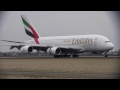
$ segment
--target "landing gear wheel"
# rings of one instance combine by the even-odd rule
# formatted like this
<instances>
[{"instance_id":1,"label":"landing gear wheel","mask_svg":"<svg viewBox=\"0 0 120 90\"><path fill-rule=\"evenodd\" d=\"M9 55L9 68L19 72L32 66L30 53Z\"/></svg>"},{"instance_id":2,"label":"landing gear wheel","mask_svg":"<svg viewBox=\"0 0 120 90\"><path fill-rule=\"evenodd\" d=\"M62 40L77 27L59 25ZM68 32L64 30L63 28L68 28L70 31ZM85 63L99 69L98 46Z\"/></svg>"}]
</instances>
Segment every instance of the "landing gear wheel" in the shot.
<instances>
[{"instance_id":1,"label":"landing gear wheel","mask_svg":"<svg viewBox=\"0 0 120 90\"><path fill-rule=\"evenodd\" d=\"M108 57L108 55L105 55L105 57Z\"/></svg>"},{"instance_id":2,"label":"landing gear wheel","mask_svg":"<svg viewBox=\"0 0 120 90\"><path fill-rule=\"evenodd\" d=\"M70 58L70 55L54 55L54 58Z\"/></svg>"},{"instance_id":3,"label":"landing gear wheel","mask_svg":"<svg viewBox=\"0 0 120 90\"><path fill-rule=\"evenodd\" d=\"M79 55L74 55L71 57L75 58L73 57L77 58L78 56Z\"/></svg>"},{"instance_id":4,"label":"landing gear wheel","mask_svg":"<svg viewBox=\"0 0 120 90\"><path fill-rule=\"evenodd\" d=\"M104 54L105 57L108 57L108 55L106 51Z\"/></svg>"}]
</instances>

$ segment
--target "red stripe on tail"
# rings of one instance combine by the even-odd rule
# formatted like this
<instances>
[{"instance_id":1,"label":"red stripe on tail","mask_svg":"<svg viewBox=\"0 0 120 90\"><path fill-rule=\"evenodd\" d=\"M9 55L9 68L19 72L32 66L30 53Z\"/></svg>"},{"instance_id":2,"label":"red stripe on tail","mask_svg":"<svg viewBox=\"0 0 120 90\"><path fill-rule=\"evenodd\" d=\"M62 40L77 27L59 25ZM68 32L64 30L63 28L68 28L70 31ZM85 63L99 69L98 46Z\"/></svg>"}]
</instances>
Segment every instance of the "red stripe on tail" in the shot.
<instances>
[{"instance_id":1,"label":"red stripe on tail","mask_svg":"<svg viewBox=\"0 0 120 90\"><path fill-rule=\"evenodd\" d=\"M29 26L33 33L35 38L34 39L37 44L40 44L38 40L39 36L36 32L32 27L30 24Z\"/></svg>"},{"instance_id":2,"label":"red stripe on tail","mask_svg":"<svg viewBox=\"0 0 120 90\"><path fill-rule=\"evenodd\" d=\"M37 44L40 44L37 37L37 40L35 37L34 39Z\"/></svg>"}]
</instances>

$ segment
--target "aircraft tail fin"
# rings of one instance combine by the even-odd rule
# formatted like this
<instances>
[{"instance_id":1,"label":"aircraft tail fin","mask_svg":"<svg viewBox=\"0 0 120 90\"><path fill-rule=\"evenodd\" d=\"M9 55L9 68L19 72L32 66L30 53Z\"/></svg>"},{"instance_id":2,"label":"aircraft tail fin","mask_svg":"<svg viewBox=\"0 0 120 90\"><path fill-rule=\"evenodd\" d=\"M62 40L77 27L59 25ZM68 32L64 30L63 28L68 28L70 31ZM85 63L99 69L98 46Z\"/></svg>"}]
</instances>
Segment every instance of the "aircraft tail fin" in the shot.
<instances>
[{"instance_id":1,"label":"aircraft tail fin","mask_svg":"<svg viewBox=\"0 0 120 90\"><path fill-rule=\"evenodd\" d=\"M38 39L39 37L40 39L40 36L37 32L35 28L34 28L32 24L26 15L21 15L21 16L24 26L26 34L30 36L36 40L34 41L38 44L39 44Z\"/></svg>"}]
</instances>

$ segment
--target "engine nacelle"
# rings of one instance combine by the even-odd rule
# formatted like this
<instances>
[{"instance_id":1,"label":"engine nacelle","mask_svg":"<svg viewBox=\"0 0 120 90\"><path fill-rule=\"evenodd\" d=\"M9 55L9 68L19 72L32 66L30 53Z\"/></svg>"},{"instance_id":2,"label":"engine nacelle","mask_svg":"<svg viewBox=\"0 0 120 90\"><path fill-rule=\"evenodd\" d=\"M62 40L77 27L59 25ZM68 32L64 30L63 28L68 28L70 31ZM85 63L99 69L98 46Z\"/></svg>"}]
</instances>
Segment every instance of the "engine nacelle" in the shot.
<instances>
[{"instance_id":1,"label":"engine nacelle","mask_svg":"<svg viewBox=\"0 0 120 90\"><path fill-rule=\"evenodd\" d=\"M61 54L61 49L57 47L51 47L53 48L48 48L46 52L53 55L57 55Z\"/></svg>"},{"instance_id":2,"label":"engine nacelle","mask_svg":"<svg viewBox=\"0 0 120 90\"><path fill-rule=\"evenodd\" d=\"M21 47L20 51L23 52L32 52L33 50L33 48L29 46L25 46Z\"/></svg>"}]
</instances>

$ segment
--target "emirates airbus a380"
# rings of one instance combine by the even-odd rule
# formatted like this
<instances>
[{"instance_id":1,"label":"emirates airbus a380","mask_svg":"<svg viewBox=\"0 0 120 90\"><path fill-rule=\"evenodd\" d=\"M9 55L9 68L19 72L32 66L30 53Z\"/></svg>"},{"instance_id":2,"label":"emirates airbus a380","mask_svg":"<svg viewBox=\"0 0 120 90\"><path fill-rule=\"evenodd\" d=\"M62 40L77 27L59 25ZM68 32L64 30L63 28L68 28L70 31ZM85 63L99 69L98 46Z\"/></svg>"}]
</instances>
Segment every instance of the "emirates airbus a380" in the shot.
<instances>
[{"instance_id":1,"label":"emirates airbus a380","mask_svg":"<svg viewBox=\"0 0 120 90\"><path fill-rule=\"evenodd\" d=\"M38 51L43 51L51 55L54 55L54 57L70 57L70 56L74 57L78 57L78 53L89 52L91 52L95 54L101 54L103 53L106 58L108 55L107 53L114 48L114 46L110 40L104 36L100 35L81 35L65 36L61 36L45 37L40 37L40 36L37 32L35 28L33 26L30 21L27 17L26 15L21 15L21 16L24 26L26 34L30 36L31 38L32 36L32 39L21 42L5 40L1 40L3 41L17 43L19 43L19 45L11 45L10 49L16 48L20 50L22 52L32 52L34 49Z\"/></svg>"}]
</instances>

